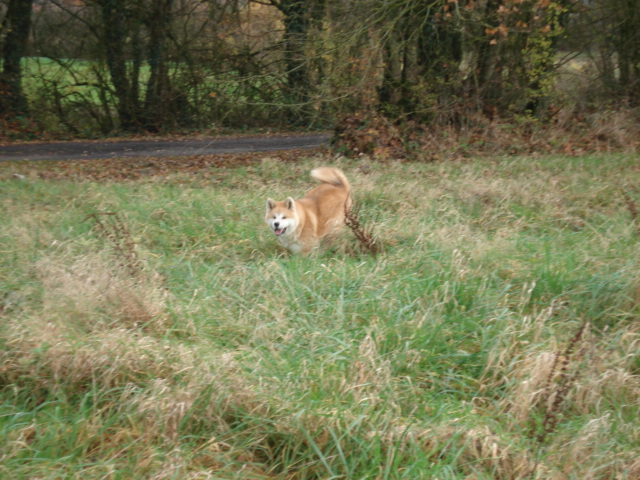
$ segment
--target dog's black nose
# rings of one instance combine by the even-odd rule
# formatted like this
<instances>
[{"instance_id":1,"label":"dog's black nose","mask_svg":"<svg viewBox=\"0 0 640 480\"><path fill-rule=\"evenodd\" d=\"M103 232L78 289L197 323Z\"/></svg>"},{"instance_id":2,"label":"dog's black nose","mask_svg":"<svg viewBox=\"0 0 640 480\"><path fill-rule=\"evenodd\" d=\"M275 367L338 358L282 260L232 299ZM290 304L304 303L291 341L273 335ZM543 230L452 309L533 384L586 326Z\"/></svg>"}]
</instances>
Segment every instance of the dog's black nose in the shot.
<instances>
[{"instance_id":1,"label":"dog's black nose","mask_svg":"<svg viewBox=\"0 0 640 480\"><path fill-rule=\"evenodd\" d=\"M274 227L277 228L279 227L279 222L274 222Z\"/></svg>"}]
</instances>

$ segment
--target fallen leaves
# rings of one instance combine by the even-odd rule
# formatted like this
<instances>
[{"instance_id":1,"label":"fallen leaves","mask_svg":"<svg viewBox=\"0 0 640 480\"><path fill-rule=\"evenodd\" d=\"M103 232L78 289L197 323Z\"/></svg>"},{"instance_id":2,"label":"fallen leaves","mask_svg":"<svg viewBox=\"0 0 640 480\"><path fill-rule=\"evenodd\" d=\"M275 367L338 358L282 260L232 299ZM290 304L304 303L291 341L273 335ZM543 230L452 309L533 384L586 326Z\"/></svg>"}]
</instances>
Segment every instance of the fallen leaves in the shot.
<instances>
[{"instance_id":1,"label":"fallen leaves","mask_svg":"<svg viewBox=\"0 0 640 480\"><path fill-rule=\"evenodd\" d=\"M33 177L44 179L59 179L88 180L100 182L113 181L138 181L147 179L166 178L175 175L183 175L194 176L200 179L215 179L221 169L234 168L258 164L266 156L284 162L295 162L302 156L311 156L324 149L319 148L315 150L294 150L232 154L170 157L151 157L61 161L25 161L0 163L0 179L13 178L27 179Z\"/></svg>"}]
</instances>

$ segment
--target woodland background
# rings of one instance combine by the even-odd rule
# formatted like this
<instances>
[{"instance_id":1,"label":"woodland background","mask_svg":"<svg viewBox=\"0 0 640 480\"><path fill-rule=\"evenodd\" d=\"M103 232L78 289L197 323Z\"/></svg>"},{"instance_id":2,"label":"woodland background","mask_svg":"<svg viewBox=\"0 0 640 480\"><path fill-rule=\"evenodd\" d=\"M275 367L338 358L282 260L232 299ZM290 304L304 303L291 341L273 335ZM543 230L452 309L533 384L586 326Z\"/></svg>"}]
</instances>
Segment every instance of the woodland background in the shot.
<instances>
[{"instance_id":1,"label":"woodland background","mask_svg":"<svg viewBox=\"0 0 640 480\"><path fill-rule=\"evenodd\" d=\"M5 0L0 3L1 32L0 107L2 139L90 137L139 133L219 132L228 129L336 128L345 150L391 156L409 155L429 144L434 155L442 145L464 150L561 150L566 154L585 149L636 148L640 95L640 1L636 0L270 0Z\"/></svg>"}]
</instances>

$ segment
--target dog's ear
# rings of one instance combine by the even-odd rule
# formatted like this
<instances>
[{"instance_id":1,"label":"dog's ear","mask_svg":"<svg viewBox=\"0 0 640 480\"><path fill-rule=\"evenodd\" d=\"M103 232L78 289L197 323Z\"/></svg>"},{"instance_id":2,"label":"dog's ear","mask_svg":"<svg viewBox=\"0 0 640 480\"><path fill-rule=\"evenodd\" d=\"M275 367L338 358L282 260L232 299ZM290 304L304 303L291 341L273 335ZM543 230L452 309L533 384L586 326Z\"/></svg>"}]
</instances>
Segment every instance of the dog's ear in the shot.
<instances>
[{"instance_id":1,"label":"dog's ear","mask_svg":"<svg viewBox=\"0 0 640 480\"><path fill-rule=\"evenodd\" d=\"M287 197L285 201L285 207L292 211L295 210L295 202L293 198L291 197Z\"/></svg>"},{"instance_id":2,"label":"dog's ear","mask_svg":"<svg viewBox=\"0 0 640 480\"><path fill-rule=\"evenodd\" d=\"M266 203L266 207L267 211L268 211L274 208L275 206L275 202L273 199L269 198L268 198Z\"/></svg>"}]
</instances>

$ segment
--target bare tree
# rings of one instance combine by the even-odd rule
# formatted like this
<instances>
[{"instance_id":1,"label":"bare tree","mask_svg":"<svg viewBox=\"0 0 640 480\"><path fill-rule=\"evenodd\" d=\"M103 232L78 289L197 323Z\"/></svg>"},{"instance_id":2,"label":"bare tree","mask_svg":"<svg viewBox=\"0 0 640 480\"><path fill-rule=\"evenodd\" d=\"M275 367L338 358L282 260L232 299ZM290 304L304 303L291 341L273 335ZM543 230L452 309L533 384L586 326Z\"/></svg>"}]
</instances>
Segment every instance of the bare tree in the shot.
<instances>
[{"instance_id":1,"label":"bare tree","mask_svg":"<svg viewBox=\"0 0 640 480\"><path fill-rule=\"evenodd\" d=\"M142 57L138 16L141 8L134 8L138 5L127 0L94 0L99 7L102 21L99 38L103 39L103 47L117 103L117 110L121 127L125 130L133 130L142 128L142 107L139 88Z\"/></svg>"},{"instance_id":2,"label":"bare tree","mask_svg":"<svg viewBox=\"0 0 640 480\"><path fill-rule=\"evenodd\" d=\"M282 34L282 39L284 63L284 70L287 80L287 96L290 102L296 107L293 111L298 113L298 118L304 121L309 119L306 110L308 110L311 93L314 88L311 69L313 64L310 60L310 54L309 47L311 42L310 35L312 28L320 28L325 14L325 0L251 0L257 4L273 6L281 13L284 30Z\"/></svg>"},{"instance_id":3,"label":"bare tree","mask_svg":"<svg viewBox=\"0 0 640 480\"><path fill-rule=\"evenodd\" d=\"M608 34L604 39L604 48L608 50L611 60L608 67L612 69L607 75L610 79L616 78L614 65L617 67L618 74L615 82L617 91L628 98L635 105L640 104L640 0L601 0L605 14L604 21L608 26L607 30Z\"/></svg>"},{"instance_id":4,"label":"bare tree","mask_svg":"<svg viewBox=\"0 0 640 480\"><path fill-rule=\"evenodd\" d=\"M176 98L170 82L168 60L168 44L171 28L173 0L151 0L149 5L145 23L149 33L148 53L147 58L150 69L150 73L146 91L145 108L145 125L148 130L159 130L165 125L174 127L175 109Z\"/></svg>"}]
</instances>

